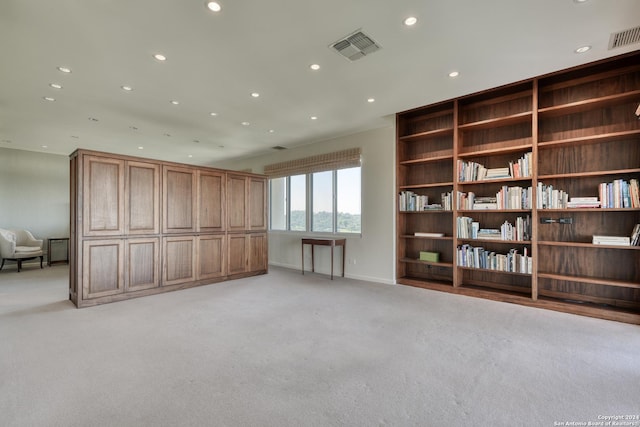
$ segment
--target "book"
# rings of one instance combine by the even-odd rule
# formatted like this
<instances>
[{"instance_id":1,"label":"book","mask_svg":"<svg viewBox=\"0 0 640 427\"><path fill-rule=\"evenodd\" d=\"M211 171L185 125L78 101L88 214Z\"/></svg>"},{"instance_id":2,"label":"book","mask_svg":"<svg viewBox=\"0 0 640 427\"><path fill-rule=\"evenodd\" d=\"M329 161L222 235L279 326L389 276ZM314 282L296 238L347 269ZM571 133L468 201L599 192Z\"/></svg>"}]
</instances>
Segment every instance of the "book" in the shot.
<instances>
[{"instance_id":1,"label":"book","mask_svg":"<svg viewBox=\"0 0 640 427\"><path fill-rule=\"evenodd\" d=\"M640 224L636 224L633 229L630 238L630 245L635 246L640 246Z\"/></svg>"},{"instance_id":2,"label":"book","mask_svg":"<svg viewBox=\"0 0 640 427\"><path fill-rule=\"evenodd\" d=\"M415 231L414 236L419 237L444 237L445 234L443 233L431 232L416 232Z\"/></svg>"},{"instance_id":3,"label":"book","mask_svg":"<svg viewBox=\"0 0 640 427\"><path fill-rule=\"evenodd\" d=\"M628 236L615 236L597 235L593 235L592 242L595 245L601 245L624 246L631 246L631 238Z\"/></svg>"},{"instance_id":4,"label":"book","mask_svg":"<svg viewBox=\"0 0 640 427\"><path fill-rule=\"evenodd\" d=\"M434 262L439 262L439 254L438 252L420 251L419 256L419 260L423 261Z\"/></svg>"}]
</instances>

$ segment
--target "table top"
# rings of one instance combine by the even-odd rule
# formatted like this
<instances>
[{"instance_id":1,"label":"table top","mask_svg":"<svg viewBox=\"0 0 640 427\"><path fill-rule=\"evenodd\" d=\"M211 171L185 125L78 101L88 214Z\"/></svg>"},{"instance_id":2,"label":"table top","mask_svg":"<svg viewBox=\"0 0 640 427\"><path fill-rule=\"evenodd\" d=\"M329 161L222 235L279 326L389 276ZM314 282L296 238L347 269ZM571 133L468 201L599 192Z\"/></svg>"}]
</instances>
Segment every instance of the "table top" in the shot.
<instances>
[{"instance_id":1,"label":"table top","mask_svg":"<svg viewBox=\"0 0 640 427\"><path fill-rule=\"evenodd\" d=\"M346 238L302 238L302 244L326 245L331 246L340 245L344 245L346 242Z\"/></svg>"}]
</instances>

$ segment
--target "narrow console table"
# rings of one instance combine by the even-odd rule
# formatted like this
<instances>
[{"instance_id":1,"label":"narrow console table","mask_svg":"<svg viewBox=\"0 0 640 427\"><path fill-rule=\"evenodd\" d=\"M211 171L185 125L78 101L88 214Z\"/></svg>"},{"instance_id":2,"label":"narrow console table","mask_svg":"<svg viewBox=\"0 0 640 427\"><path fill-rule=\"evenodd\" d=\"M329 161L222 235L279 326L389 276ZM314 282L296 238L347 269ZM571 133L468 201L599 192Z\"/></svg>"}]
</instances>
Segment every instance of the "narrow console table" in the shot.
<instances>
[{"instance_id":1,"label":"narrow console table","mask_svg":"<svg viewBox=\"0 0 640 427\"><path fill-rule=\"evenodd\" d=\"M344 277L345 260L346 240L345 238L338 238L334 239L330 238L302 238L302 273L304 276L304 245L306 244L311 245L312 271L313 273L315 271L314 260L314 245L325 246L330 246L331 250L331 280L333 280L334 263L333 259L334 251L334 247L338 246L342 246L342 277Z\"/></svg>"},{"instance_id":2,"label":"narrow console table","mask_svg":"<svg viewBox=\"0 0 640 427\"><path fill-rule=\"evenodd\" d=\"M67 237L57 238L53 237L48 239L47 246L47 265L50 266L55 264L62 263L69 264L69 238ZM64 258L54 260L53 257L52 246L62 245L60 244L64 244Z\"/></svg>"}]
</instances>

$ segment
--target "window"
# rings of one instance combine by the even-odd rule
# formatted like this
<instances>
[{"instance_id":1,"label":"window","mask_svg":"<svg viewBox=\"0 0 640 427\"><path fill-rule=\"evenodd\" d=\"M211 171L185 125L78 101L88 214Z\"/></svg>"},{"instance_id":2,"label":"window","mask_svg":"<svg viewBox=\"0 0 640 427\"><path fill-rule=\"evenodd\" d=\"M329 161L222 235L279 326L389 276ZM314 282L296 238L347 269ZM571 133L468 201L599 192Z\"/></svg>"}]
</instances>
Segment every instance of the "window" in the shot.
<instances>
[{"instance_id":1,"label":"window","mask_svg":"<svg viewBox=\"0 0 640 427\"><path fill-rule=\"evenodd\" d=\"M265 166L265 173L270 176L270 229L274 230L328 233L361 233L361 181L360 148Z\"/></svg>"}]
</instances>

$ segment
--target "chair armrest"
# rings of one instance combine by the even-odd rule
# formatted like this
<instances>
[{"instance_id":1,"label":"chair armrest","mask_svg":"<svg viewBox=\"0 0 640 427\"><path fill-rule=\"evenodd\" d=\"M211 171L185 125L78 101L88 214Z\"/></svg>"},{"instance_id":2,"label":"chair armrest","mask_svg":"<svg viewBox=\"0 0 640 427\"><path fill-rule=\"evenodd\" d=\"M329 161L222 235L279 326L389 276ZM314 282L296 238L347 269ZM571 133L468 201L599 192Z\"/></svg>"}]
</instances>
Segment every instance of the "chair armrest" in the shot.
<instances>
[{"instance_id":1,"label":"chair armrest","mask_svg":"<svg viewBox=\"0 0 640 427\"><path fill-rule=\"evenodd\" d=\"M7 239L0 232L0 257L10 257L14 255L15 251L16 245L15 241Z\"/></svg>"}]
</instances>

